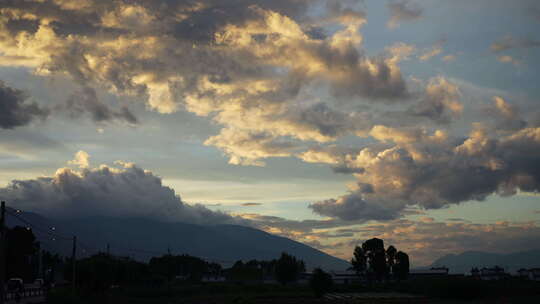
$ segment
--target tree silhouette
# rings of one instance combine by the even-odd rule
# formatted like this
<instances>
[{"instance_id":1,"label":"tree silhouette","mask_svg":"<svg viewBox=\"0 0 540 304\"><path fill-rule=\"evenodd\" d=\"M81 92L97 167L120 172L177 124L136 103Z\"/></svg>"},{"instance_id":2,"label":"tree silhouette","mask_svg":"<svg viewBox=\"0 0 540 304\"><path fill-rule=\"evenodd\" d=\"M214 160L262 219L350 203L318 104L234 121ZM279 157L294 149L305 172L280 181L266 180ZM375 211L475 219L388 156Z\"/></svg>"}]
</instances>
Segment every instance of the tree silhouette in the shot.
<instances>
[{"instance_id":1,"label":"tree silhouette","mask_svg":"<svg viewBox=\"0 0 540 304\"><path fill-rule=\"evenodd\" d=\"M293 282L297 280L300 273L305 271L305 266L303 260L298 260L293 256L283 252L278 260L277 260L275 268L276 279L282 284L285 285L288 283Z\"/></svg>"},{"instance_id":2,"label":"tree silhouette","mask_svg":"<svg viewBox=\"0 0 540 304\"><path fill-rule=\"evenodd\" d=\"M358 275L364 274L367 268L367 262L365 253L362 247L356 246L353 253L353 257L351 260L352 268L357 274Z\"/></svg>"},{"instance_id":3,"label":"tree silhouette","mask_svg":"<svg viewBox=\"0 0 540 304\"><path fill-rule=\"evenodd\" d=\"M366 241L361 245L363 249L366 254L369 265L370 274L371 273L375 274L376 279L380 281L385 275L387 270L386 261L386 255L384 247L384 240L376 238L373 238Z\"/></svg>"},{"instance_id":4,"label":"tree silhouette","mask_svg":"<svg viewBox=\"0 0 540 304\"><path fill-rule=\"evenodd\" d=\"M263 270L261 266L261 262L256 260L252 260L245 263L241 261L237 261L227 272L227 279L235 281L257 281L263 279Z\"/></svg>"},{"instance_id":5,"label":"tree silhouette","mask_svg":"<svg viewBox=\"0 0 540 304\"><path fill-rule=\"evenodd\" d=\"M7 229L6 234L7 245L6 252L6 269L8 278L15 277L21 278L27 281L32 281L34 278L34 274L32 262L32 257L36 254L39 249L39 245L32 231L26 227L16 226L11 229Z\"/></svg>"},{"instance_id":6,"label":"tree silhouette","mask_svg":"<svg viewBox=\"0 0 540 304\"><path fill-rule=\"evenodd\" d=\"M310 286L314 292L316 296L317 297L321 297L326 293L331 290L333 283L333 281L331 275L325 272L321 269L320 268L316 268L313 272L313 276L310 280Z\"/></svg>"},{"instance_id":7,"label":"tree silhouette","mask_svg":"<svg viewBox=\"0 0 540 304\"><path fill-rule=\"evenodd\" d=\"M397 250L394 246L390 245L387 249L386 251L387 261L387 273L392 273L393 275L394 270L395 260L397 252Z\"/></svg>"},{"instance_id":8,"label":"tree silhouette","mask_svg":"<svg viewBox=\"0 0 540 304\"><path fill-rule=\"evenodd\" d=\"M57 270L62 267L63 261L59 254L54 254L47 251L43 251L42 256L43 272L44 273L40 274L47 284L54 282L56 278Z\"/></svg>"},{"instance_id":9,"label":"tree silhouette","mask_svg":"<svg viewBox=\"0 0 540 304\"><path fill-rule=\"evenodd\" d=\"M394 267L395 271L394 272L395 277L400 280L402 280L406 279L409 273L409 256L405 253L401 251L398 251L396 255L396 263Z\"/></svg>"},{"instance_id":10,"label":"tree silhouette","mask_svg":"<svg viewBox=\"0 0 540 304\"><path fill-rule=\"evenodd\" d=\"M114 285L120 285L140 283L148 280L150 273L147 264L135 261L126 257L119 257L104 253L99 253L92 256L78 260L76 261L77 273L77 285L88 291L98 294L103 293L110 289ZM70 262L65 268L65 275L69 276L72 270Z\"/></svg>"},{"instance_id":11,"label":"tree silhouette","mask_svg":"<svg viewBox=\"0 0 540 304\"><path fill-rule=\"evenodd\" d=\"M370 283L374 278L379 281L383 279L383 278L388 279L390 273L396 278L406 279L409 269L409 262L408 255L400 250L399 253L394 246L390 245L386 251L384 248L384 243L383 239L373 238L362 243L361 247L357 246L355 247L351 261L352 267L358 275L366 274L367 279Z\"/></svg>"},{"instance_id":12,"label":"tree silhouette","mask_svg":"<svg viewBox=\"0 0 540 304\"><path fill-rule=\"evenodd\" d=\"M168 254L161 257L155 257L151 259L149 265L152 272L167 278L169 281L180 275L192 281L200 281L204 273L215 271L219 265L209 263L197 257L186 255L172 255Z\"/></svg>"}]
</instances>

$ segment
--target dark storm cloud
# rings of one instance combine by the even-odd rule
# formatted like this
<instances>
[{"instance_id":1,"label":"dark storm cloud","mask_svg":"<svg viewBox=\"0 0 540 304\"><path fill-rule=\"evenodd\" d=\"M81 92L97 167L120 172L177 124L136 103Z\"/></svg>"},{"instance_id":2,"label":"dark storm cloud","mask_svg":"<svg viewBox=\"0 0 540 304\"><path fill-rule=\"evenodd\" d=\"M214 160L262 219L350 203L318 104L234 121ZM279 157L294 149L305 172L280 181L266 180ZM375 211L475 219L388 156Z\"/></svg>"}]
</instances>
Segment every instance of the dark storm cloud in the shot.
<instances>
[{"instance_id":1,"label":"dark storm cloud","mask_svg":"<svg viewBox=\"0 0 540 304\"><path fill-rule=\"evenodd\" d=\"M23 91L7 86L4 82L0 80L0 129L12 129L18 127L27 125L36 119L44 119L49 115L49 110L41 107L36 103L31 103L27 102L28 96Z\"/></svg>"},{"instance_id":2,"label":"dark storm cloud","mask_svg":"<svg viewBox=\"0 0 540 304\"><path fill-rule=\"evenodd\" d=\"M96 92L93 88L85 87L79 91L70 96L64 105L59 107L59 109L66 110L72 118L76 118L86 113L90 115L93 121L98 122L107 122L115 120L123 121L130 124L137 124L138 120L125 105L118 110L112 110L105 104L98 99Z\"/></svg>"},{"instance_id":3,"label":"dark storm cloud","mask_svg":"<svg viewBox=\"0 0 540 304\"><path fill-rule=\"evenodd\" d=\"M88 216L139 217L150 218L165 221L177 221L201 224L240 223L245 222L222 212L215 212L199 204L188 204L182 201L173 189L163 185L161 178L132 164L122 163L123 168L116 168L103 165L98 168L75 171L67 168L59 169L53 177L42 177L26 180L14 180L6 188L0 188L0 196L4 199L9 200L14 207L52 217L62 218L66 217L73 218Z\"/></svg>"}]
</instances>

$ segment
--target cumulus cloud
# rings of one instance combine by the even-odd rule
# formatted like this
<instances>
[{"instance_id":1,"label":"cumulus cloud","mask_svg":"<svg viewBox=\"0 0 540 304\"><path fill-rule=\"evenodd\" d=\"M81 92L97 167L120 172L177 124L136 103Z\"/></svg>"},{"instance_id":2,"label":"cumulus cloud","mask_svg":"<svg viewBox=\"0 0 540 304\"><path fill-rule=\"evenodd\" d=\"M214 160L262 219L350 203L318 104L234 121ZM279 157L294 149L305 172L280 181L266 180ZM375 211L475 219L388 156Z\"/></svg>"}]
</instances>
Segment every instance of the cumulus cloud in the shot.
<instances>
[{"instance_id":1,"label":"cumulus cloud","mask_svg":"<svg viewBox=\"0 0 540 304\"><path fill-rule=\"evenodd\" d=\"M64 108L74 117L87 113L97 122L118 120L133 124L138 121L126 107L116 111L98 100L92 87L104 88L114 94L137 97L145 102L148 108L163 113L172 113L182 109L210 118L223 127L222 133L206 142L224 150L234 164L262 165L258 158L290 155L289 146L282 152L268 146L270 142L282 142L287 140L328 142L366 128L358 124L359 116L349 109L344 113L332 100L344 100L348 103L395 103L410 98L410 93L398 65L404 56L386 51L370 57L364 50L361 29L366 21L365 13L355 7L331 0L318 20L305 16L313 2L305 0L286 1L236 0L226 2L214 0L192 1L174 0L160 3L153 1L84 1L84 5L76 1L6 1L0 21L1 46L0 65L33 67L38 75L68 75L83 88L70 99ZM248 153L239 148L230 147L231 139L224 135L238 131L238 137L248 135L259 144L251 145L250 149L261 147L260 152ZM315 88L321 92L316 96L309 92ZM324 27L333 29L325 32Z\"/></svg>"},{"instance_id":2,"label":"cumulus cloud","mask_svg":"<svg viewBox=\"0 0 540 304\"><path fill-rule=\"evenodd\" d=\"M30 103L26 101L28 97L23 91L7 86L4 82L0 80L0 129L12 129L18 127L27 125L36 119L45 119L49 114L49 110L40 106L36 103Z\"/></svg>"},{"instance_id":3,"label":"cumulus cloud","mask_svg":"<svg viewBox=\"0 0 540 304\"><path fill-rule=\"evenodd\" d=\"M370 220L388 220L396 217L395 210L384 208L386 207L376 204L371 204L362 199L360 195L352 193L352 194L343 196L337 199L331 199L314 203L309 206L313 211L321 215L338 218L347 221L363 219Z\"/></svg>"},{"instance_id":4,"label":"cumulus cloud","mask_svg":"<svg viewBox=\"0 0 540 304\"><path fill-rule=\"evenodd\" d=\"M299 158L305 162L312 163L320 163L332 165L332 170L336 173L350 174L353 173L361 173L364 169L354 167L353 159L350 155L355 155L361 149L340 146L336 145L332 145L328 146L320 146L312 147L296 155Z\"/></svg>"},{"instance_id":5,"label":"cumulus cloud","mask_svg":"<svg viewBox=\"0 0 540 304\"><path fill-rule=\"evenodd\" d=\"M460 119L464 111L459 86L443 77L436 77L425 83L402 76L400 62L414 55L426 60L442 53L442 39L429 49L417 51L415 46L402 43L389 46L377 54L366 52L361 30L366 22L366 14L353 5L345 5L340 1L328 1L326 6L314 4L319 16L307 16L314 2L307 0L155 1L31 0L25 1L4 1L0 24L0 65L31 67L37 75L67 75L81 87L61 108L75 118L87 114L96 122L121 121L134 125L138 119L126 108L114 108L100 101L93 88L103 88L113 94L136 97L144 102L148 109L165 114L185 110L210 119L222 129L204 142L223 151L231 164L263 166L265 157L296 157L306 162L329 164L335 172L353 174L358 181L345 196L313 203L311 209L334 220L361 221L372 219L388 220L404 214L410 206L418 205L424 208L438 208L468 200L481 200L493 193L509 195L518 191L538 191L537 156L531 152L538 148L538 128L524 122L502 102L496 98L489 110L504 127L499 130L476 128L469 134L450 134L450 124ZM58 202L71 202L71 192L52 190L62 180L76 180L82 190L86 189L89 178L99 175L121 176L141 174L148 177L136 182L161 181L158 177L134 166L91 169L80 158L75 164L83 167L79 171L66 169L47 179L15 182L10 191L36 185L40 189L64 195ZM390 27L422 18L422 8L409 1L390 2ZM506 38L491 47L495 53L515 47L536 47L535 40ZM180 203L184 212L197 214L198 207ZM360 142L356 148L340 147L343 142ZM160 185L153 188L160 195L171 192ZM421 83L419 91L411 90L411 83ZM182 202L171 198L166 202Z\"/></svg>"},{"instance_id":6,"label":"cumulus cloud","mask_svg":"<svg viewBox=\"0 0 540 304\"><path fill-rule=\"evenodd\" d=\"M69 161L68 160L68 164L73 165L75 165L82 169L87 168L88 168L90 164L89 161L90 155L86 152L82 150L79 150L75 155L74 159Z\"/></svg>"},{"instance_id":7,"label":"cumulus cloud","mask_svg":"<svg viewBox=\"0 0 540 304\"><path fill-rule=\"evenodd\" d=\"M486 107L486 113L490 115L494 118L494 128L499 131L518 130L523 128L527 126L527 122L522 119L520 111L518 107L508 102L502 97L498 96L494 96L492 100L492 104Z\"/></svg>"},{"instance_id":8,"label":"cumulus cloud","mask_svg":"<svg viewBox=\"0 0 540 304\"><path fill-rule=\"evenodd\" d=\"M494 52L500 52L512 49L521 48L533 48L540 47L540 41L529 38L518 38L511 36L506 36L494 42L491 46L491 50Z\"/></svg>"},{"instance_id":9,"label":"cumulus cloud","mask_svg":"<svg viewBox=\"0 0 540 304\"><path fill-rule=\"evenodd\" d=\"M402 0L404 1L397 1L391 2L387 5L390 13L390 18L387 24L388 27L392 29L398 27L400 23L405 22L414 21L422 18L423 14L423 10L420 6L410 1Z\"/></svg>"},{"instance_id":10,"label":"cumulus cloud","mask_svg":"<svg viewBox=\"0 0 540 304\"><path fill-rule=\"evenodd\" d=\"M220 148L230 157L229 164L241 165L264 166L264 162L260 160L261 158L274 157L283 157L291 155L292 151L295 147L295 144L287 141L276 141L274 137L268 134L262 133L254 133L243 130L228 129L222 129L220 134L212 137L205 141L205 145L212 145Z\"/></svg>"},{"instance_id":11,"label":"cumulus cloud","mask_svg":"<svg viewBox=\"0 0 540 304\"><path fill-rule=\"evenodd\" d=\"M125 217L141 217L170 222L174 221L201 224L242 223L242 220L221 212L212 211L199 204L188 204L182 201L179 195L172 189L162 184L162 179L151 172L140 168L133 163L117 162L117 166L112 167L103 165L97 168L84 168L80 170L65 168L58 169L53 176L24 180L14 180L7 186L0 189L0 196L9 201L15 207L55 218L74 218L90 216ZM78 153L78 158L85 158L82 153Z\"/></svg>"},{"instance_id":12,"label":"cumulus cloud","mask_svg":"<svg viewBox=\"0 0 540 304\"><path fill-rule=\"evenodd\" d=\"M364 169L359 173L354 174L357 179L357 186L349 194L337 199L328 200L312 204L311 208L319 214L349 220L383 219L380 213L386 213L389 218L396 218L408 206L417 205L427 209L437 208L472 200L484 200L487 196L495 193L504 196L513 195L519 191L532 192L540 192L540 176L537 164L540 160L535 152L540 146L540 128L527 127L508 133L495 136L481 125L476 125L467 138L462 139L450 137L443 131L430 132L412 129L406 130L375 126L370 133L372 137L386 142L388 146L381 145L364 148L356 155L349 155L351 167ZM505 110L504 106L498 105Z\"/></svg>"},{"instance_id":13,"label":"cumulus cloud","mask_svg":"<svg viewBox=\"0 0 540 304\"><path fill-rule=\"evenodd\" d=\"M461 94L458 86L442 77L437 77L432 79L431 79L425 89L425 92L422 97L421 101L409 109L409 113L415 116L428 118L438 123L447 123L460 116L463 110L463 106L460 100Z\"/></svg>"}]
</instances>

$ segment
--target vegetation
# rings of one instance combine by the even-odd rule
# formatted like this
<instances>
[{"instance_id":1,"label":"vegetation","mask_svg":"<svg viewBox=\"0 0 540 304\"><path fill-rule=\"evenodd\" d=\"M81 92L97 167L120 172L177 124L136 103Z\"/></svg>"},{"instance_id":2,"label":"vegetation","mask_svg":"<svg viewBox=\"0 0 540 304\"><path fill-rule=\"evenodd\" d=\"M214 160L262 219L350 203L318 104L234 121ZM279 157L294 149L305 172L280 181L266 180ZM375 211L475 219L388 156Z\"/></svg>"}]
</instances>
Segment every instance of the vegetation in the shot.
<instances>
[{"instance_id":1,"label":"vegetation","mask_svg":"<svg viewBox=\"0 0 540 304\"><path fill-rule=\"evenodd\" d=\"M305 265L302 260L298 260L293 256L286 253L282 253L280 258L277 260L275 268L275 273L277 281L284 285L295 281L299 278L300 273L305 272Z\"/></svg>"},{"instance_id":2,"label":"vegetation","mask_svg":"<svg viewBox=\"0 0 540 304\"><path fill-rule=\"evenodd\" d=\"M48 295L48 303L153 303L175 302L190 303L218 302L223 303L322 303L323 299L316 299L329 292L399 292L451 300L510 298L525 301L540 296L540 283L512 278L501 281L487 281L475 280L469 277L447 277L416 279L407 279L409 268L409 256L392 245L385 249L383 239L369 239L354 249L351 268L368 280L368 284L334 285L331 274L315 268L308 285L293 284L305 270L304 262L289 254L283 252L279 259L267 261L237 261L230 269L222 269L220 265L187 255L167 255L152 258L147 264L128 258L101 253L76 261L77 287L74 291L70 285L56 287ZM7 230L8 244L6 251L9 261L7 270L10 277L22 277L28 282L40 276L49 281L63 270L68 281L72 274L71 261L44 251L41 256L44 273L39 274L37 265L39 245L31 231L21 226ZM206 276L227 277L227 282L207 283L202 279ZM281 284L261 283L272 278Z\"/></svg>"},{"instance_id":3,"label":"vegetation","mask_svg":"<svg viewBox=\"0 0 540 304\"><path fill-rule=\"evenodd\" d=\"M37 254L39 250L39 244L31 230L30 230L25 227L17 226L11 229L6 229L6 240L8 245L6 249L6 260L10 262L6 264L6 273L8 278L16 277L22 279L27 282L31 282L36 278L38 269L38 258Z\"/></svg>"},{"instance_id":4,"label":"vegetation","mask_svg":"<svg viewBox=\"0 0 540 304\"><path fill-rule=\"evenodd\" d=\"M332 290L333 285L333 281L331 275L325 272L321 269L320 268L316 268L313 272L312 278L310 280L310 286L314 292L315 296L320 298L321 297L326 293Z\"/></svg>"},{"instance_id":5,"label":"vegetation","mask_svg":"<svg viewBox=\"0 0 540 304\"><path fill-rule=\"evenodd\" d=\"M351 260L352 268L360 276L365 275L371 284L373 280L378 281L391 277L398 280L402 280L406 279L409 272L409 258L407 254L401 251L397 251L395 247L391 245L385 251L383 239L373 238L362 243L361 248L360 246L356 246L353 252L353 257Z\"/></svg>"},{"instance_id":6,"label":"vegetation","mask_svg":"<svg viewBox=\"0 0 540 304\"><path fill-rule=\"evenodd\" d=\"M149 263L149 269L151 273L166 278L170 281L177 277L196 282L201 280L204 274L212 274L217 275L221 273L221 265L207 262L197 257L186 255L172 255L168 254L161 257L153 257Z\"/></svg>"}]
</instances>

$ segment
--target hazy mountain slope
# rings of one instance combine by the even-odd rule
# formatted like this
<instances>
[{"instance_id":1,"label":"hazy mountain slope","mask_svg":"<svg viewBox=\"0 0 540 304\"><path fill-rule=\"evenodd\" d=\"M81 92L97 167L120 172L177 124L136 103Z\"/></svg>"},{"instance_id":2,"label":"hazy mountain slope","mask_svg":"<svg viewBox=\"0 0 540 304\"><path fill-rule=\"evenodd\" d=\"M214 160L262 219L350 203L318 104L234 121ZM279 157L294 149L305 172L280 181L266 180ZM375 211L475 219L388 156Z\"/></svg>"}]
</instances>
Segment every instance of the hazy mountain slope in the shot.
<instances>
[{"instance_id":1,"label":"hazy mountain slope","mask_svg":"<svg viewBox=\"0 0 540 304\"><path fill-rule=\"evenodd\" d=\"M432 267L441 266L449 267L451 272L458 273L468 273L472 267L491 267L497 265L504 268L508 271L514 272L520 268L525 268L540 267L540 249L507 254L502 254L474 251L469 251L458 254L450 254L442 257L433 262Z\"/></svg>"},{"instance_id":2,"label":"hazy mountain slope","mask_svg":"<svg viewBox=\"0 0 540 304\"><path fill-rule=\"evenodd\" d=\"M93 217L70 220L57 220L47 219L36 214L24 212L20 215L37 226L35 233L45 248L69 255L71 251L71 241L53 237L45 232L50 227L55 227L54 233L69 237L76 235L78 239L78 252L80 256L106 250L108 243L112 254L131 256L138 259L145 260L153 256L164 254L169 250L174 254L188 254L201 257L228 265L239 259L245 260L254 259L271 259L279 257L280 253L284 251L304 260L309 268L319 266L331 270L344 270L350 266L346 261L336 258L304 244L249 227L233 225L204 226L184 223L167 223L145 219L133 218L115 218ZM23 224L8 216L8 226Z\"/></svg>"}]
</instances>

